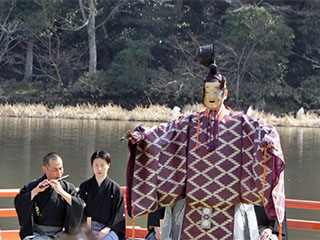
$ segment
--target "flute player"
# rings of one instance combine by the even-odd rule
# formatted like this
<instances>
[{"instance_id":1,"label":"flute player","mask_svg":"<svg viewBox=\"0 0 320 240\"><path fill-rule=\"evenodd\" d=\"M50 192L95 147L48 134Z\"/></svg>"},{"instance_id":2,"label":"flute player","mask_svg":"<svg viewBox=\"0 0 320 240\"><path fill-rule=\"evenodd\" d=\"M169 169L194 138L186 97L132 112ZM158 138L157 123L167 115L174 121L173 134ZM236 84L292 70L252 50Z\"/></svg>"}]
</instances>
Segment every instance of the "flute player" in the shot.
<instances>
[{"instance_id":1,"label":"flute player","mask_svg":"<svg viewBox=\"0 0 320 240\"><path fill-rule=\"evenodd\" d=\"M20 235L21 239L45 240L53 239L66 233L69 234L75 234L81 222L84 207L84 203L80 197L79 197L74 185L64 180L59 180L63 175L63 159L56 153L52 152L44 156L42 168L44 175L37 179L32 181L24 186L14 200L15 207L17 211L20 228Z\"/></svg>"}]
</instances>

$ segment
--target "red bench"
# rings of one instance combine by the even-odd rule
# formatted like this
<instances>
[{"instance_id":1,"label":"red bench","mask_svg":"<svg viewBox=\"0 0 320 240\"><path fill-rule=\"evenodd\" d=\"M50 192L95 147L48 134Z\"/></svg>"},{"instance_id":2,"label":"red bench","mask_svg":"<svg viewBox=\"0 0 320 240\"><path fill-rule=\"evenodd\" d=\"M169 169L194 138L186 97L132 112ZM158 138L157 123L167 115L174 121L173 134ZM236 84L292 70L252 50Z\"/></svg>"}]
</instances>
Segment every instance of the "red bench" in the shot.
<instances>
[{"instance_id":1,"label":"red bench","mask_svg":"<svg viewBox=\"0 0 320 240\"><path fill-rule=\"evenodd\" d=\"M293 219L287 219L288 228L308 230L313 230L320 231L320 221L316 221ZM320 210L320 201L294 200L296 199L286 199L286 207L289 208L305 209L314 210ZM1 236L3 240L19 240L19 230L2 230ZM16 217L17 214L14 208L0 208L0 217ZM0 189L0 197L15 197L19 190L20 189ZM134 233L134 238L144 238L147 233L147 229L139 226L135 226ZM133 230L132 226L127 225L126 230L126 236L131 239L133 235ZM121 187L125 199L126 193L126 187ZM127 219L127 211L126 213L126 221Z\"/></svg>"}]
</instances>

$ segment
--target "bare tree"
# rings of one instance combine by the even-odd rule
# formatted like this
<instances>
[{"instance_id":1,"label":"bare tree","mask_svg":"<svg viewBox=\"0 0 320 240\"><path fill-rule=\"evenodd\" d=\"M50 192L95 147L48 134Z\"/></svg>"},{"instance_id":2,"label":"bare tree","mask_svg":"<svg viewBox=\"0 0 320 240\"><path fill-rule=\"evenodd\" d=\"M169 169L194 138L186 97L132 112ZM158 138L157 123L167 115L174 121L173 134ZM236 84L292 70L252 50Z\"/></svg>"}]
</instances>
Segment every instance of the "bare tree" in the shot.
<instances>
[{"instance_id":1,"label":"bare tree","mask_svg":"<svg viewBox=\"0 0 320 240\"><path fill-rule=\"evenodd\" d=\"M9 63L12 59L11 54L11 50L15 48L20 42L21 38L17 33L19 30L19 26L20 26L18 21L10 21L9 19L15 4L15 0L11 0L11 5L8 12L6 16L2 17L1 15L0 18L0 65L3 65Z\"/></svg>"},{"instance_id":2,"label":"bare tree","mask_svg":"<svg viewBox=\"0 0 320 240\"><path fill-rule=\"evenodd\" d=\"M239 103L239 91L241 79L243 79L245 74L248 73L248 64L253 56L255 49L257 45L257 39L246 40L244 45L242 47L241 51L236 50L232 43L228 42L221 42L222 48L225 50L222 63L220 66L228 76L235 80L236 84L235 90L236 100L236 105L240 104Z\"/></svg>"},{"instance_id":3,"label":"bare tree","mask_svg":"<svg viewBox=\"0 0 320 240\"><path fill-rule=\"evenodd\" d=\"M27 44L26 58L25 65L25 72L24 76L23 81L28 81L32 78L33 68L33 44L30 40Z\"/></svg>"},{"instance_id":4,"label":"bare tree","mask_svg":"<svg viewBox=\"0 0 320 240\"><path fill-rule=\"evenodd\" d=\"M104 31L106 32L105 24L109 21L108 20L114 16L114 14L118 13L123 5L129 1L125 0L114 1L115 5L113 7L97 25L96 20L96 16L101 15L107 13L103 7L104 6L98 7L99 0L78 0L79 4L79 9L77 9L72 13L68 14L68 16L64 19L66 27L64 29L68 30L77 31L85 27L86 27L88 35L89 60L89 73L91 74L96 72L97 64L96 36L96 31L99 27L103 27ZM80 19L75 19L78 12L82 13Z\"/></svg>"},{"instance_id":5,"label":"bare tree","mask_svg":"<svg viewBox=\"0 0 320 240\"><path fill-rule=\"evenodd\" d=\"M88 40L89 52L89 73L92 73L91 74L96 72L97 61L96 40L96 27L95 20L97 13L96 4L97 4L96 0L89 0L88 3L88 7L85 7L82 0L79 0L79 4L82 15L83 21L88 24L87 25Z\"/></svg>"},{"instance_id":6,"label":"bare tree","mask_svg":"<svg viewBox=\"0 0 320 240\"><path fill-rule=\"evenodd\" d=\"M226 20L231 27L231 31L225 31L223 37L218 43L218 49L222 49L219 54L219 67L228 77L233 86L235 93L236 108L240 103L240 88L250 81L252 83L259 84L260 87L266 87L265 81L268 80L269 84L279 76L281 62L290 52L290 47L292 43L292 30L286 26L281 17L272 15L263 8L254 7L250 8L241 5L241 7L227 13ZM255 99L263 98L263 91L260 91L260 96L255 95Z\"/></svg>"}]
</instances>

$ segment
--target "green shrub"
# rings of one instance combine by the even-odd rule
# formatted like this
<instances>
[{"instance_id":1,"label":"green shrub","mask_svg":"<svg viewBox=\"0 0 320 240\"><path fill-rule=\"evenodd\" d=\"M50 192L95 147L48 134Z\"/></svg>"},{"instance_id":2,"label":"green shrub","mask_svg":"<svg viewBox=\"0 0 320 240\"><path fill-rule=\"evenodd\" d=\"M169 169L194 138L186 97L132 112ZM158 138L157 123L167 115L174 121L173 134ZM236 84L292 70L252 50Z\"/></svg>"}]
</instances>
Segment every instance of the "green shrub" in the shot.
<instances>
[{"instance_id":1,"label":"green shrub","mask_svg":"<svg viewBox=\"0 0 320 240\"><path fill-rule=\"evenodd\" d=\"M80 76L78 80L71 86L70 91L73 101L80 102L94 102L99 101L99 99L104 97L106 89L106 72L102 70L100 70L93 74L88 73L90 72L84 72L82 76Z\"/></svg>"}]
</instances>

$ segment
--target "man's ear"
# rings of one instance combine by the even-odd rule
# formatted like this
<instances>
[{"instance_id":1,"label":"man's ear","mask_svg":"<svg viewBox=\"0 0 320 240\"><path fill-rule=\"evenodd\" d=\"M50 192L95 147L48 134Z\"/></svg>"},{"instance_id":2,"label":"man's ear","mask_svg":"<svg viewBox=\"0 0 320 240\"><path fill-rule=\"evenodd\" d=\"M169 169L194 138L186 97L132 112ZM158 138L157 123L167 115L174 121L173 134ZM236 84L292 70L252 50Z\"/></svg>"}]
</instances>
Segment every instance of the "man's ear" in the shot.
<instances>
[{"instance_id":1,"label":"man's ear","mask_svg":"<svg viewBox=\"0 0 320 240\"><path fill-rule=\"evenodd\" d=\"M42 169L45 174L47 172L47 168L44 166L42 166Z\"/></svg>"}]
</instances>

